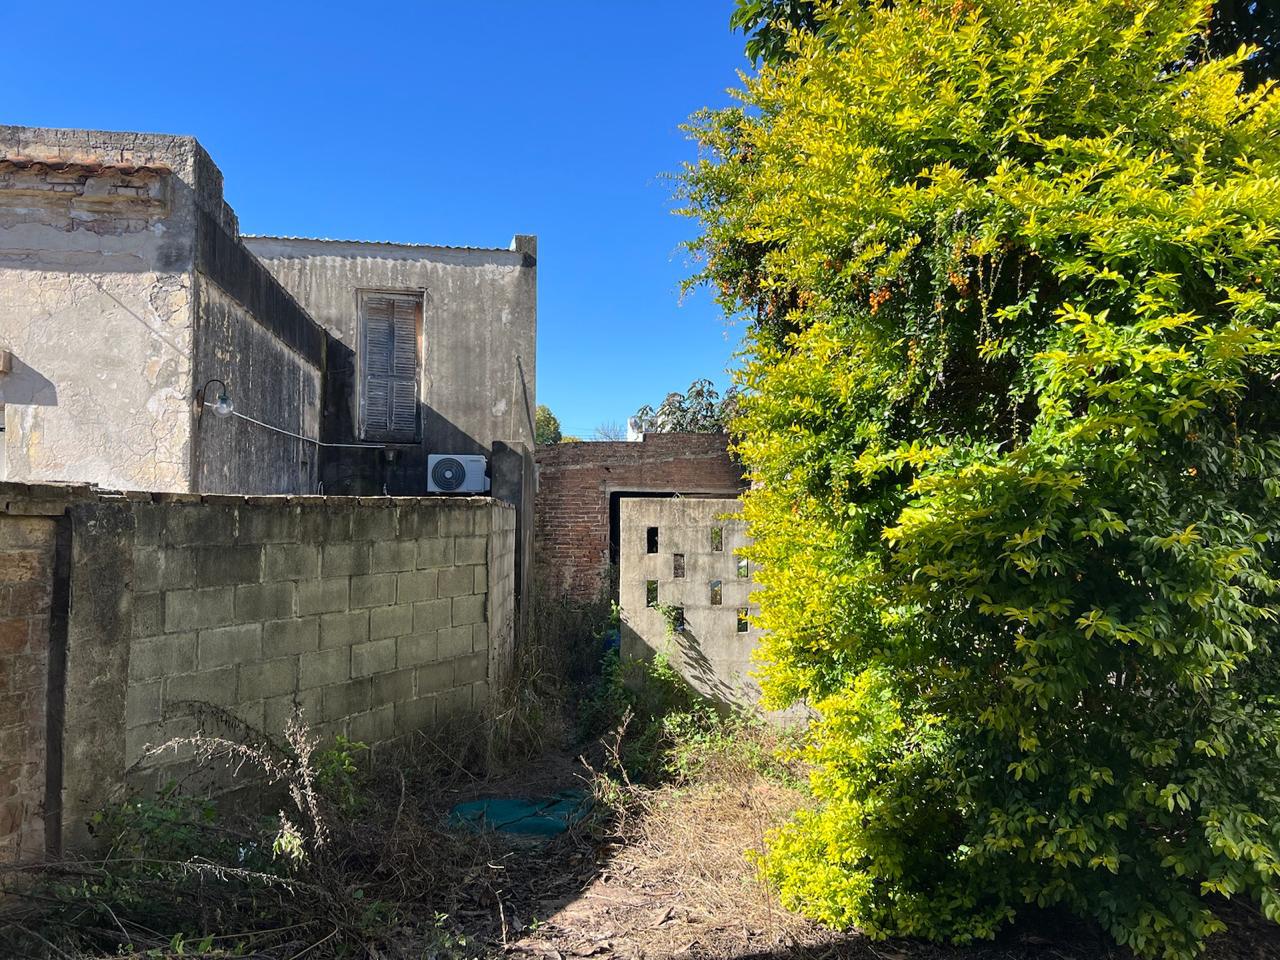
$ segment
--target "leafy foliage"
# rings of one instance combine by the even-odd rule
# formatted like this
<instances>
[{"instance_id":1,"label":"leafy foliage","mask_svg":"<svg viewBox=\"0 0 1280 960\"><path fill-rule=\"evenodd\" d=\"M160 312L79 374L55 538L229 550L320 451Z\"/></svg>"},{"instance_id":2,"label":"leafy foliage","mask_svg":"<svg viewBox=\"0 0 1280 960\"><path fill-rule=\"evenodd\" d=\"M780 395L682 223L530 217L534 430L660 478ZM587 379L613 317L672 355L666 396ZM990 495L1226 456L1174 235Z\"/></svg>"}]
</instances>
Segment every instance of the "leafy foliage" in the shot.
<instances>
[{"instance_id":1,"label":"leafy foliage","mask_svg":"<svg viewBox=\"0 0 1280 960\"><path fill-rule=\"evenodd\" d=\"M562 439L561 426L558 419L547 405L539 404L536 409L535 416L535 445L547 445L560 443Z\"/></svg>"},{"instance_id":2,"label":"leafy foliage","mask_svg":"<svg viewBox=\"0 0 1280 960\"><path fill-rule=\"evenodd\" d=\"M661 616L664 622L666 637L671 638L677 636L684 628L684 611L682 607L667 603L656 603L655 608L656 612Z\"/></svg>"},{"instance_id":3,"label":"leafy foliage","mask_svg":"<svg viewBox=\"0 0 1280 960\"><path fill-rule=\"evenodd\" d=\"M817 32L819 28L818 11L820 4L815 0L737 0L737 5L730 19L730 26L749 34L745 52L752 60L776 63L789 58L787 41L791 33L800 31Z\"/></svg>"},{"instance_id":4,"label":"leafy foliage","mask_svg":"<svg viewBox=\"0 0 1280 960\"><path fill-rule=\"evenodd\" d=\"M369 745L361 741L355 741L342 734L338 734L332 747L318 751L315 755L316 787L345 814L353 814L359 811L363 801L358 780L360 770L355 757L369 753Z\"/></svg>"},{"instance_id":5,"label":"leafy foliage","mask_svg":"<svg viewBox=\"0 0 1280 960\"><path fill-rule=\"evenodd\" d=\"M1271 0L1215 0L1204 38L1208 50L1215 56L1231 56L1243 44L1256 49L1241 66L1246 85L1253 87L1266 80L1280 78L1280 5ZM779 63L794 55L787 41L793 33L813 33L832 40L838 34L824 30L822 11L832 5L829 0L739 0L730 19L730 26L747 34L746 53L754 62ZM869 0L857 0L864 6L875 5Z\"/></svg>"},{"instance_id":6,"label":"leafy foliage","mask_svg":"<svg viewBox=\"0 0 1280 960\"><path fill-rule=\"evenodd\" d=\"M820 36L796 35L792 59L764 66L742 94L743 107L702 115L696 128L707 157L684 176L686 206L705 228L696 247L726 309L751 316L738 447L758 484L745 498L760 580L765 689L775 704L807 699L822 716L811 734L818 807L775 835L767 869L789 903L835 925L961 941L990 936L1024 904L1063 905L1100 923L1143 956L1191 957L1222 924L1205 895L1247 896L1280 921L1280 680L1275 652L1280 524L1280 99L1266 87L1241 93L1241 55L1189 62L1206 13L1199 0L900 0L891 6L841 5Z\"/></svg>"},{"instance_id":7,"label":"leafy foliage","mask_svg":"<svg viewBox=\"0 0 1280 960\"><path fill-rule=\"evenodd\" d=\"M1215 0L1208 36L1210 49L1217 55L1231 55L1243 44L1258 48L1243 64L1242 71L1248 84L1253 87L1266 80L1280 78L1280 6L1272 0Z\"/></svg>"},{"instance_id":8,"label":"leafy foliage","mask_svg":"<svg viewBox=\"0 0 1280 960\"><path fill-rule=\"evenodd\" d=\"M613 731L618 739L611 758L617 769L612 771L628 783L688 782L729 756L753 771L777 780L794 783L792 770L777 748L785 739L756 713L736 710L723 712L689 685L663 650L646 660L622 660L615 649L605 655L601 680L583 701L584 731L595 734Z\"/></svg>"},{"instance_id":9,"label":"leafy foliage","mask_svg":"<svg viewBox=\"0 0 1280 960\"><path fill-rule=\"evenodd\" d=\"M686 432L697 433L723 433L737 411L738 391L732 386L722 398L710 380L699 379L694 381L684 393L671 392L656 410L647 404L636 412L635 418L641 432L668 433Z\"/></svg>"}]
</instances>

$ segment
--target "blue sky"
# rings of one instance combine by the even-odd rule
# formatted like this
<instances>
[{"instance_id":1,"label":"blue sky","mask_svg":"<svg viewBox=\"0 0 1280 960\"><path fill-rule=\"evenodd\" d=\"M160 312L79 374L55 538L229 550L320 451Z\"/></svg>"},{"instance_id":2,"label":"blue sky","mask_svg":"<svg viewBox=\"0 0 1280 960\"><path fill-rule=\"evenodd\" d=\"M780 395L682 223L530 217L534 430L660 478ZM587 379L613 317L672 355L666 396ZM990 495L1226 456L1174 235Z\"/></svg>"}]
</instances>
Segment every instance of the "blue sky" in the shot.
<instances>
[{"instance_id":1,"label":"blue sky","mask_svg":"<svg viewBox=\"0 0 1280 960\"><path fill-rule=\"evenodd\" d=\"M705 291L680 300L679 283L692 269L679 243L693 234L693 224L671 214L670 185L662 176L696 153L678 127L696 108L725 104L744 60L742 38L727 29L733 0L474 0L424 3L172 4L138 7L19 4L5 13L5 34L32 42L7 44L0 122L193 134L222 168L243 232L504 247L517 231L539 235L538 400L554 409L567 432L586 434L603 421L621 422L638 407L705 375L722 387L742 328L728 326Z\"/></svg>"}]
</instances>

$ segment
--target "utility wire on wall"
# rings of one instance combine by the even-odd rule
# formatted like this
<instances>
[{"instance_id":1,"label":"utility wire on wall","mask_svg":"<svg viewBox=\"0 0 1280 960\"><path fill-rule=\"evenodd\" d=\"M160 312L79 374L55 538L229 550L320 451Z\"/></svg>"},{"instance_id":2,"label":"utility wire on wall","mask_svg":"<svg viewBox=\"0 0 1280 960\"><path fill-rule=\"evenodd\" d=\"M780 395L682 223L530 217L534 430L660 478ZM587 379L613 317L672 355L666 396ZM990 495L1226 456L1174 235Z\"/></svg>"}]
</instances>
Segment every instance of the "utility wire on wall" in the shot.
<instances>
[{"instance_id":1,"label":"utility wire on wall","mask_svg":"<svg viewBox=\"0 0 1280 960\"><path fill-rule=\"evenodd\" d=\"M230 415L276 433L313 444L319 447L338 448L386 449L386 444L336 443L324 442L307 436L272 425L248 416L232 409ZM205 401L203 406L212 407L216 405Z\"/></svg>"}]
</instances>

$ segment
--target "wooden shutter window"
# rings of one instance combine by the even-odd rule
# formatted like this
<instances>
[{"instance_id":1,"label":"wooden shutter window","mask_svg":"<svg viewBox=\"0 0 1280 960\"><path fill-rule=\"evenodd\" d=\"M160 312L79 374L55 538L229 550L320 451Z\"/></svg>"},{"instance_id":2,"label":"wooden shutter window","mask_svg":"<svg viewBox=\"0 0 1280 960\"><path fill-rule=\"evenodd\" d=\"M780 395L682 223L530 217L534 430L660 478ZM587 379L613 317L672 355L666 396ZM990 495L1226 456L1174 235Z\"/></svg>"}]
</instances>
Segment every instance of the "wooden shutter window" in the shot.
<instances>
[{"instance_id":1,"label":"wooden shutter window","mask_svg":"<svg viewBox=\"0 0 1280 960\"><path fill-rule=\"evenodd\" d=\"M414 442L417 438L418 404L418 325L421 307L420 301L403 297L369 296L363 299L361 371L362 382L361 435L363 439L396 442Z\"/></svg>"}]
</instances>

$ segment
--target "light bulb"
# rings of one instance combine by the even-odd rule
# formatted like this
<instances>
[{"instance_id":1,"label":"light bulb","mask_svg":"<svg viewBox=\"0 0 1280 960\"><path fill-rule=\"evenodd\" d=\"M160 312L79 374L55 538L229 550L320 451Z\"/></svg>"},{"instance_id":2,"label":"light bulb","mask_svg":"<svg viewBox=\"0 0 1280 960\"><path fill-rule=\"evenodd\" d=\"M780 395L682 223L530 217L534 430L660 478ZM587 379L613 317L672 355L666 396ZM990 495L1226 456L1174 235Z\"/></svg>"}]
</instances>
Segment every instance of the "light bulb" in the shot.
<instances>
[{"instance_id":1,"label":"light bulb","mask_svg":"<svg viewBox=\"0 0 1280 960\"><path fill-rule=\"evenodd\" d=\"M214 414L220 417L227 417L233 412L233 403L227 394L224 389L218 397L216 401L212 406Z\"/></svg>"}]
</instances>

